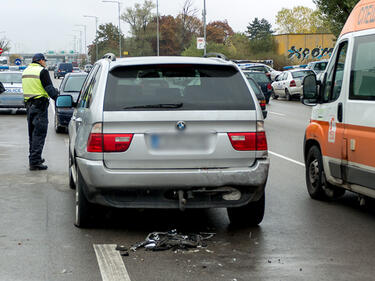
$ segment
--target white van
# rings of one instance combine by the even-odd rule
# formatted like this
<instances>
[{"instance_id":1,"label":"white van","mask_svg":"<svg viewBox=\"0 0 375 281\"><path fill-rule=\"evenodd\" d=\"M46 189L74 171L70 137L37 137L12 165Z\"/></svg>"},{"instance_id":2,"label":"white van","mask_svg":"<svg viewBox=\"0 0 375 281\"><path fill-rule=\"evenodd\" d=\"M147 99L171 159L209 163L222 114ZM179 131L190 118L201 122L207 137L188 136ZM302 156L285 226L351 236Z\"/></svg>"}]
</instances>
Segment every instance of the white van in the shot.
<instances>
[{"instance_id":1,"label":"white van","mask_svg":"<svg viewBox=\"0 0 375 281\"><path fill-rule=\"evenodd\" d=\"M368 197L375 198L375 42L375 0L361 0L353 10L342 31L321 82L316 83L315 75L307 76L304 81L304 91L302 103L313 106L311 120L305 132L304 150L306 169L306 180L308 192L312 198L319 199L338 198L347 190L360 194L362 198Z\"/></svg>"}]
</instances>

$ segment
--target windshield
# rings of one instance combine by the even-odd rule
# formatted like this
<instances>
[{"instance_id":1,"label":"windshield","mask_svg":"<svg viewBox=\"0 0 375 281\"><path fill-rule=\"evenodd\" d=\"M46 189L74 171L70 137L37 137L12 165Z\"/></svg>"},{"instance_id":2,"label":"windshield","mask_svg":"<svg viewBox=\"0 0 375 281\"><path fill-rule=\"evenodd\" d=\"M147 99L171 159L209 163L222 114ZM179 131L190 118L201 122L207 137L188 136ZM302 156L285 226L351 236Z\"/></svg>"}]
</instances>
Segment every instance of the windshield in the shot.
<instances>
[{"instance_id":1,"label":"windshield","mask_svg":"<svg viewBox=\"0 0 375 281\"><path fill-rule=\"evenodd\" d=\"M295 78L302 78L310 74L314 74L314 72L309 70L304 70L300 71L292 72L292 77Z\"/></svg>"},{"instance_id":2,"label":"windshield","mask_svg":"<svg viewBox=\"0 0 375 281\"><path fill-rule=\"evenodd\" d=\"M22 74L21 72L19 73L0 73L0 82L5 83L22 83Z\"/></svg>"},{"instance_id":3,"label":"windshield","mask_svg":"<svg viewBox=\"0 0 375 281\"><path fill-rule=\"evenodd\" d=\"M147 66L121 67L115 69L110 72L106 87L106 91L104 103L104 110L108 111L127 110L168 110L244 110L255 109L249 90L240 72L231 66L191 65L149 65ZM168 106L170 105L182 105L180 106ZM164 105L162 106L152 106L154 105Z\"/></svg>"},{"instance_id":4,"label":"windshield","mask_svg":"<svg viewBox=\"0 0 375 281\"><path fill-rule=\"evenodd\" d=\"M245 76L248 77L252 78L258 83L269 83L270 81L268 77L263 73L251 72L245 72Z\"/></svg>"},{"instance_id":5,"label":"windshield","mask_svg":"<svg viewBox=\"0 0 375 281\"><path fill-rule=\"evenodd\" d=\"M70 76L66 82L63 91L66 92L79 92L81 89L84 82L86 78L86 76Z\"/></svg>"}]
</instances>

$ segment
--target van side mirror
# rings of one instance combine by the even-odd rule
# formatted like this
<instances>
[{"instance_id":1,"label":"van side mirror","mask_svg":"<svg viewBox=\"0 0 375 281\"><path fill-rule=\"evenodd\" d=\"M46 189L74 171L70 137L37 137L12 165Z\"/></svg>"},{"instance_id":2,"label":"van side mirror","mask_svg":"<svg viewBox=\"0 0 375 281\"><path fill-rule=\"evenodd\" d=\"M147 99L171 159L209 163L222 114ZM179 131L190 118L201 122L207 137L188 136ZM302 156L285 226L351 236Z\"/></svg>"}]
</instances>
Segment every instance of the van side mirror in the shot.
<instances>
[{"instance_id":1,"label":"van side mirror","mask_svg":"<svg viewBox=\"0 0 375 281\"><path fill-rule=\"evenodd\" d=\"M62 96L58 96L56 100L56 107L59 108L69 108L73 107L73 99L71 95L60 95Z\"/></svg>"},{"instance_id":2,"label":"van side mirror","mask_svg":"<svg viewBox=\"0 0 375 281\"><path fill-rule=\"evenodd\" d=\"M305 77L303 81L303 95L301 100L304 105L313 106L317 104L318 102L319 95L318 90L318 85L317 81L316 76L315 74L310 74Z\"/></svg>"}]
</instances>

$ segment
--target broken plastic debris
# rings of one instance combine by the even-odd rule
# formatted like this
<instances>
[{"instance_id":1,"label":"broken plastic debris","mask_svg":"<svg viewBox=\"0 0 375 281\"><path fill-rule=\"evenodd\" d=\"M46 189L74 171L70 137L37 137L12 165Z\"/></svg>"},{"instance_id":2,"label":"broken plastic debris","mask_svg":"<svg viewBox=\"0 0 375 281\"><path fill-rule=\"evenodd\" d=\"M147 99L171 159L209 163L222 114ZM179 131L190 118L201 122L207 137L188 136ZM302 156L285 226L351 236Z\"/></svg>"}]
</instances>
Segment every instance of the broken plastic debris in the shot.
<instances>
[{"instance_id":1,"label":"broken plastic debris","mask_svg":"<svg viewBox=\"0 0 375 281\"><path fill-rule=\"evenodd\" d=\"M155 232L149 233L145 240L137 243L133 245L130 249L135 252L139 248L143 247L147 250L158 251L173 249L176 254L176 250L180 249L185 250L190 248L205 247L207 246L205 241L213 237L216 233L209 233L203 232L196 234L184 234L178 233L176 229L166 232Z\"/></svg>"}]
</instances>

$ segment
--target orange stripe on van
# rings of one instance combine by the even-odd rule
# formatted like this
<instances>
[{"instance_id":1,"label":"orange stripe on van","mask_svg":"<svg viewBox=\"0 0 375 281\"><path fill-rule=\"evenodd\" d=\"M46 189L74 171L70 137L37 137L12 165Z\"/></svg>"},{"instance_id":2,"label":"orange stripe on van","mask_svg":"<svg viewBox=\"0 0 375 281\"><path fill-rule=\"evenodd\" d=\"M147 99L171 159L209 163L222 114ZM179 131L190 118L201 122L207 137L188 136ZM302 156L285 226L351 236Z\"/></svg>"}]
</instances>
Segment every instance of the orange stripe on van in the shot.
<instances>
[{"instance_id":1,"label":"orange stripe on van","mask_svg":"<svg viewBox=\"0 0 375 281\"><path fill-rule=\"evenodd\" d=\"M354 8L351 13L340 35L340 37L345 34L353 32L375 28L375 0L361 0Z\"/></svg>"},{"instance_id":2,"label":"orange stripe on van","mask_svg":"<svg viewBox=\"0 0 375 281\"><path fill-rule=\"evenodd\" d=\"M319 142L323 156L346 160L375 168L375 128L373 127L336 123L336 127L335 142L333 143L328 142L328 137L330 124L326 121L311 120L311 122L306 130L306 140L313 139Z\"/></svg>"}]
</instances>

